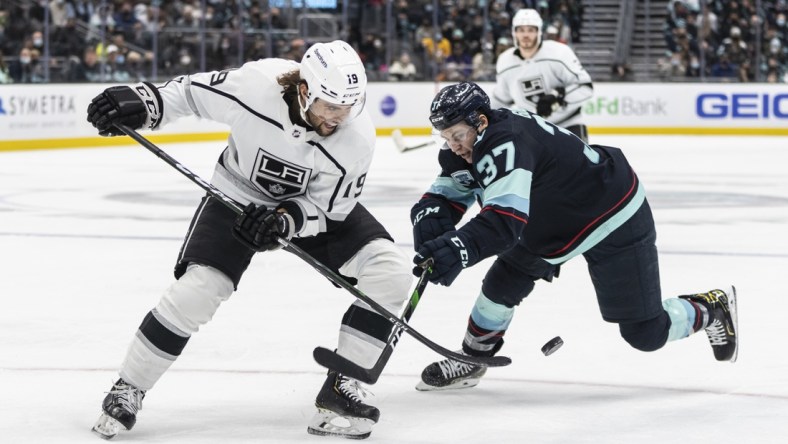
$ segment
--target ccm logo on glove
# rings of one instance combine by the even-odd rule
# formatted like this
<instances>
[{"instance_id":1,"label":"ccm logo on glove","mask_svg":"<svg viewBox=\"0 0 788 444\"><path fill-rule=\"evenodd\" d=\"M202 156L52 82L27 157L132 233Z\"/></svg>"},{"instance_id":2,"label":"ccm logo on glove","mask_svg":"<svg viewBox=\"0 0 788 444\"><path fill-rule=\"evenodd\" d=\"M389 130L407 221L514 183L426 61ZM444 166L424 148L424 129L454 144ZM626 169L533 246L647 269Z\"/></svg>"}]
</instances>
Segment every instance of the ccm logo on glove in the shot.
<instances>
[{"instance_id":1,"label":"ccm logo on glove","mask_svg":"<svg viewBox=\"0 0 788 444\"><path fill-rule=\"evenodd\" d=\"M432 207L428 207L421 210L417 212L414 218L413 223L415 225L419 223L423 218L431 214L437 215L440 211L440 206L434 206Z\"/></svg>"}]
</instances>

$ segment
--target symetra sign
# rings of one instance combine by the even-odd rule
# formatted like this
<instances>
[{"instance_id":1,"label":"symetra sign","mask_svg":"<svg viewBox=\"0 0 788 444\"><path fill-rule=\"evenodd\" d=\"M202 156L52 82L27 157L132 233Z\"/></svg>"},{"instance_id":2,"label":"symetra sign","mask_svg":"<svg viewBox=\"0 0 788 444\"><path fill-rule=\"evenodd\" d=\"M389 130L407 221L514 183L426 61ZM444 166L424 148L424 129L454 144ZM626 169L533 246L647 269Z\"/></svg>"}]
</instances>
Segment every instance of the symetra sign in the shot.
<instances>
[{"instance_id":1,"label":"symetra sign","mask_svg":"<svg viewBox=\"0 0 788 444\"><path fill-rule=\"evenodd\" d=\"M783 119L788 118L788 93L779 94L753 93L706 93L698 95L696 99L696 114L702 119L719 119L723 118L740 119L764 119L772 117Z\"/></svg>"}]
</instances>

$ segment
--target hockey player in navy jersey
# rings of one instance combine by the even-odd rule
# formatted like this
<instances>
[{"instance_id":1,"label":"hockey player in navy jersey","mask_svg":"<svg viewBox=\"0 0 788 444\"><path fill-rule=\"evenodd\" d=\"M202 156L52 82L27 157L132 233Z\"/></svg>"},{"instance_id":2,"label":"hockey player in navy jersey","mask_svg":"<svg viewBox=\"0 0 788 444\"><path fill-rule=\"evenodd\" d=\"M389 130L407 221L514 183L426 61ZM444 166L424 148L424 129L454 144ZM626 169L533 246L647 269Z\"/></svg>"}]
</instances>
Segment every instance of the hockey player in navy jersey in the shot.
<instances>
[{"instance_id":1,"label":"hockey player in navy jersey","mask_svg":"<svg viewBox=\"0 0 788 444\"><path fill-rule=\"evenodd\" d=\"M496 63L496 84L492 93L491 102L493 108L503 107L522 108L539 115L549 122L567 129L588 143L587 129L582 116L582 105L593 96L592 79L570 47L560 42L542 39L543 20L535 9L519 9L512 19L512 37L515 45L501 53Z\"/></svg>"},{"instance_id":2,"label":"hockey player in navy jersey","mask_svg":"<svg viewBox=\"0 0 788 444\"><path fill-rule=\"evenodd\" d=\"M361 59L346 42L317 43L308 49L300 63L279 59L252 61L237 69L181 76L159 87L148 83L108 88L94 99L88 110L88 118L102 135L121 135L114 123L154 130L181 117L192 115L230 125L227 147L217 162L211 184L247 208L239 217L215 198L206 196L197 208L175 267L176 281L164 292L157 306L147 313L132 340L116 382L103 402L103 413L92 430L108 439L134 426L145 395L182 352L192 334L211 319L220 304L231 296L255 253L278 249L277 237L287 238L337 273L357 281L358 288L393 313L402 310L412 280L408 259L394 243L385 228L358 202L373 155L376 134L370 117L364 108L366 77ZM307 428L311 434L366 438L379 417L378 409L363 402L364 393L356 381L331 371L316 398L317 412ZM363 367L371 368L384 348L392 324L359 301L348 308L342 320L336 352ZM277 339L286 342L294 330ZM261 399L265 399L265 387L259 387Z\"/></svg>"},{"instance_id":3,"label":"hockey player in navy jersey","mask_svg":"<svg viewBox=\"0 0 788 444\"><path fill-rule=\"evenodd\" d=\"M471 312L462 346L464 354L489 357L499 351L516 306L533 290L536 279L550 281L558 275L559 265L577 256L585 257L604 321L618 323L621 336L634 348L644 351L658 350L667 343L705 329L717 360L735 362L737 355L736 293L734 287L662 300L661 296L654 220L642 185L620 148L586 144L573 134L528 111L491 110L489 98L476 84L467 82L444 87L432 101L430 121L445 142L438 155L441 172L432 185L411 211L417 263L430 256L434 261L430 281L449 287L461 271L489 257L497 256L482 282L481 291ZM440 390L475 386L487 369L447 359L425 367L417 390ZM479 214L457 229L464 212L477 201L481 206Z\"/></svg>"}]
</instances>

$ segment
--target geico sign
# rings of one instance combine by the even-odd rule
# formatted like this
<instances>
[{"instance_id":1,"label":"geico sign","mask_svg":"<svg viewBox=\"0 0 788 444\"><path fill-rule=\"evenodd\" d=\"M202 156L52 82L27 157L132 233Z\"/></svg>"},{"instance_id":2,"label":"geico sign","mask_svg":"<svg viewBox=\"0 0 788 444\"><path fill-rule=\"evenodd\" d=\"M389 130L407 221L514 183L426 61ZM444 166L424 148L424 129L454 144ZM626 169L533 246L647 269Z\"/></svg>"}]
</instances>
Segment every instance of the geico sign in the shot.
<instances>
[{"instance_id":1,"label":"geico sign","mask_svg":"<svg viewBox=\"0 0 788 444\"><path fill-rule=\"evenodd\" d=\"M754 93L733 93L729 94L719 93L708 93L699 95L696 100L696 114L702 118L767 118L771 117L780 118L788 118L788 94L778 94L774 95Z\"/></svg>"}]
</instances>

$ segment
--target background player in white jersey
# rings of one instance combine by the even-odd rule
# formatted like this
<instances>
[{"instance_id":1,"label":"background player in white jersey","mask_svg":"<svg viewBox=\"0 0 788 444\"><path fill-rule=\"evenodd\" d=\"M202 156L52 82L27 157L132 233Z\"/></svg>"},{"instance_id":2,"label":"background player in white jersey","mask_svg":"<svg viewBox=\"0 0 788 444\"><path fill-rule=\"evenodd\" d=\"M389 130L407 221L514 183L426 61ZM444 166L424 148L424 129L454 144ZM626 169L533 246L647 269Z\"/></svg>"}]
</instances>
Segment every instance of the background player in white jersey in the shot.
<instances>
[{"instance_id":1,"label":"background player in white jersey","mask_svg":"<svg viewBox=\"0 0 788 444\"><path fill-rule=\"evenodd\" d=\"M515 46L501 53L496 64L496 83L491 98L492 108L509 107L522 108L539 115L548 121L569 130L588 143L587 128L583 121L581 108L583 103L592 97L593 91L592 80L570 47L560 42L549 40L542 41L543 20L535 9L520 9L512 18L512 34Z\"/></svg>"},{"instance_id":2,"label":"background player in white jersey","mask_svg":"<svg viewBox=\"0 0 788 444\"><path fill-rule=\"evenodd\" d=\"M553 281L561 264L581 254L586 260L603 320L618 324L621 336L637 350L654 351L673 341L705 329L717 360L735 362L738 348L734 287L661 300L655 224L642 185L620 148L587 144L567 131L525 110L491 109L488 97L476 84L466 82L441 89L431 104L431 124L446 141L438 156L441 173L411 211L417 264L430 256L434 261L430 281L449 286L462 270L495 255L496 259L483 279L481 291L471 312L461 351L474 356L493 356L501 347L516 306L533 290L537 280ZM417 390L437 390L475 386L487 369L447 359L426 366ZM476 201L481 205L480 213L459 228L455 228L467 209Z\"/></svg>"},{"instance_id":3,"label":"background player in white jersey","mask_svg":"<svg viewBox=\"0 0 788 444\"><path fill-rule=\"evenodd\" d=\"M94 99L88 110L88 118L102 135L121 135L114 125L121 122L133 127L155 129L183 116L194 115L230 125L228 144L216 166L211 184L247 207L240 217L211 196L204 197L195 213L175 267L176 280L140 324L119 372L120 378L103 401L103 413L93 430L107 439L133 427L144 396L181 353L192 334L211 319L220 304L232 295L255 252L278 249L277 236L291 240L329 268L357 283L358 288L394 313L402 309L411 283L408 261L382 225L358 202L373 155L376 132L364 107L366 75L358 55L346 42L338 41L310 46L300 63L279 59L257 60L235 69L182 76L157 87L149 83L108 88ZM365 404L358 382L331 371L316 398L317 411L307 430L313 434L367 437L379 416L378 408ZM382 350L393 325L359 301L348 309L342 320L337 353L364 367L372 367ZM280 341L287 341L288 333L282 332Z\"/></svg>"}]
</instances>

